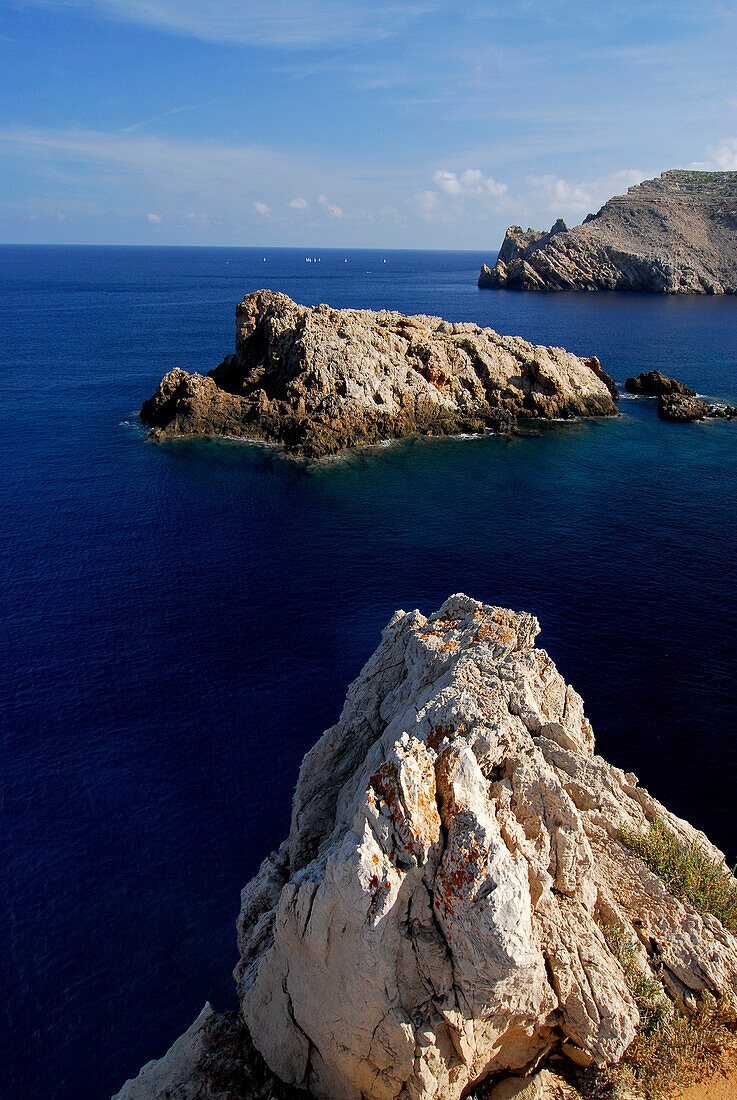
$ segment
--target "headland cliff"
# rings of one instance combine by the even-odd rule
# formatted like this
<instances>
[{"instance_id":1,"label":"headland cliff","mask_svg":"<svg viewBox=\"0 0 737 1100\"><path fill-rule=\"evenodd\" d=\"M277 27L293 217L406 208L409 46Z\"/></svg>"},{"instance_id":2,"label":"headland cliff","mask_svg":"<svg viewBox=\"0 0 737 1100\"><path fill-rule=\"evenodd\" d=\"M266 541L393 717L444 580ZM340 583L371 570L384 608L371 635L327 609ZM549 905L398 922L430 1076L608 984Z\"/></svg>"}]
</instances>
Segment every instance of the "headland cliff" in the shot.
<instances>
[{"instance_id":1,"label":"headland cliff","mask_svg":"<svg viewBox=\"0 0 737 1100\"><path fill-rule=\"evenodd\" d=\"M481 287L539 290L599 290L644 291L674 294L733 294L737 292L737 172L711 172L672 170L629 189L626 195L613 197L594 215L589 215L581 225L569 230L561 219L547 233L510 226L493 269L484 264L477 284Z\"/></svg>"}]
</instances>

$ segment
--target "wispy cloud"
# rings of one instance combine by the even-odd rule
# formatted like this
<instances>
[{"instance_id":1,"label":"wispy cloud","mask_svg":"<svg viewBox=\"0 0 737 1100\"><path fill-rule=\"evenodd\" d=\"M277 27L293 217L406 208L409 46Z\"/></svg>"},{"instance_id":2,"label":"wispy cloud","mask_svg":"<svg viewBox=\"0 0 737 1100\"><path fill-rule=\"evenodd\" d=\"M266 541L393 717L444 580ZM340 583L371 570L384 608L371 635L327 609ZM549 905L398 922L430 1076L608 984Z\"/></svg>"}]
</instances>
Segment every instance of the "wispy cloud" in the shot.
<instances>
[{"instance_id":1,"label":"wispy cloud","mask_svg":"<svg viewBox=\"0 0 737 1100\"><path fill-rule=\"evenodd\" d=\"M345 216L342 208L335 203L330 201L324 194L318 196L317 202L326 209L331 217L336 218L342 218Z\"/></svg>"},{"instance_id":2,"label":"wispy cloud","mask_svg":"<svg viewBox=\"0 0 737 1100\"><path fill-rule=\"evenodd\" d=\"M447 170L439 170L435 172L434 179L438 188L446 194L457 197L482 197L491 196L495 198L502 198L507 193L507 184L498 182L491 177L485 177L480 169L467 169L459 173Z\"/></svg>"},{"instance_id":3,"label":"wispy cloud","mask_svg":"<svg viewBox=\"0 0 737 1100\"><path fill-rule=\"evenodd\" d=\"M207 4L198 0L15 0L22 5L52 8L75 8L120 21L149 26L164 32L184 35L210 42L307 49L374 41L398 35L410 24L442 5L439 0L384 0L379 6L371 0L272 0L264 4L263 0L208 0Z\"/></svg>"},{"instance_id":4,"label":"wispy cloud","mask_svg":"<svg viewBox=\"0 0 737 1100\"><path fill-rule=\"evenodd\" d=\"M390 198L408 184L380 165L360 166L333 157L313 158L257 146L228 146L211 142L184 141L134 133L105 133L94 131L9 128L0 131L0 150L22 168L33 189L6 203L22 215L39 212L39 196L54 193L53 211L72 209L80 194L100 196L100 210L115 210L117 217L132 217L154 226L184 226L197 231L213 228L243 233L265 223L281 227L288 242L291 226L310 226L319 232L336 220L357 226L371 222L397 223L399 218ZM294 198L294 180L299 179L306 193Z\"/></svg>"},{"instance_id":5,"label":"wispy cloud","mask_svg":"<svg viewBox=\"0 0 737 1100\"><path fill-rule=\"evenodd\" d=\"M711 166L724 171L732 171L737 170L737 138L729 138L723 140L714 150L712 154L712 162Z\"/></svg>"},{"instance_id":6,"label":"wispy cloud","mask_svg":"<svg viewBox=\"0 0 737 1100\"><path fill-rule=\"evenodd\" d=\"M130 133L159 121L165 118L181 113L197 110L202 106L208 106L211 104L206 104L198 105L180 106L174 107L149 118L139 121L128 126L123 129L122 133Z\"/></svg>"},{"instance_id":7,"label":"wispy cloud","mask_svg":"<svg viewBox=\"0 0 737 1100\"><path fill-rule=\"evenodd\" d=\"M487 218L490 211L500 212L507 203L508 184L486 175L478 167L461 170L439 169L433 173L434 190L427 189L418 193L410 200L422 218L428 221L447 220L460 215Z\"/></svg>"}]
</instances>

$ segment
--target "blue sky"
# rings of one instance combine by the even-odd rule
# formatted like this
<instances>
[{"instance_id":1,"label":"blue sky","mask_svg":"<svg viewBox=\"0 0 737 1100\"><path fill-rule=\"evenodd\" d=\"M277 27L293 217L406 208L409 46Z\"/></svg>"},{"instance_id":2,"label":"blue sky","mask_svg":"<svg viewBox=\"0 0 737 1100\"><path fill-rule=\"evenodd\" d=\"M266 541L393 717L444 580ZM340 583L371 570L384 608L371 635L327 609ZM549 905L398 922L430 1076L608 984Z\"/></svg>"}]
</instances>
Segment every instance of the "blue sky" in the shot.
<instances>
[{"instance_id":1,"label":"blue sky","mask_svg":"<svg viewBox=\"0 0 737 1100\"><path fill-rule=\"evenodd\" d=\"M272 245L497 249L508 223L547 227L560 215L572 224L633 183L672 167L737 168L737 7L708 0L597 0L482 0L262 0L6 0L0 5L2 194L0 236L5 242Z\"/></svg>"}]
</instances>

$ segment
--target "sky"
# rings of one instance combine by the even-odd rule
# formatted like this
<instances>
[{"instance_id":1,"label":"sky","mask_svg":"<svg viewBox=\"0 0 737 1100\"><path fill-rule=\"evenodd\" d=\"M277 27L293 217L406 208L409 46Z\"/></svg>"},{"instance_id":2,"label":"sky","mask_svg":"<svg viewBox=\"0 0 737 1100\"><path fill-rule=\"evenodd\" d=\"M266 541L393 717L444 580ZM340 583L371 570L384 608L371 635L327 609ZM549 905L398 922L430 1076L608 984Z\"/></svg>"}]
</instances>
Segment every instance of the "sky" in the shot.
<instances>
[{"instance_id":1,"label":"sky","mask_svg":"<svg viewBox=\"0 0 737 1100\"><path fill-rule=\"evenodd\" d=\"M549 228L557 216L575 225L612 195L672 167L737 168L737 5L709 0L503 0L36 0L0 0L0 150L2 179L0 239L7 243L161 244L258 246L497 249L509 224Z\"/></svg>"}]
</instances>

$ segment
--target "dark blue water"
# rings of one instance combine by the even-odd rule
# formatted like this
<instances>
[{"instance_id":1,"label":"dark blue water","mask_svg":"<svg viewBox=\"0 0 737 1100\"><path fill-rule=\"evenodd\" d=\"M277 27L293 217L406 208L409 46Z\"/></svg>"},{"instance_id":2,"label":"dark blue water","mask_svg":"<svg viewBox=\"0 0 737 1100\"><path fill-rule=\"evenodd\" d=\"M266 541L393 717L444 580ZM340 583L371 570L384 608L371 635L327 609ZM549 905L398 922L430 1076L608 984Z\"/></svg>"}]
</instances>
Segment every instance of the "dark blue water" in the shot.
<instances>
[{"instance_id":1,"label":"dark blue water","mask_svg":"<svg viewBox=\"0 0 737 1100\"><path fill-rule=\"evenodd\" d=\"M310 469L243 445L207 441L151 446L136 423L136 410L171 366L206 371L232 349L235 303L248 291L267 285L302 301L442 314L598 357L615 378L655 366L718 398L737 399L737 300L607 295L529 295L476 289L481 254L321 252L321 262L306 264L304 251L3 248L0 488L2 762L0 845L2 980L1 1063L7 1073L3 1097L76 1100L106 1097L191 1022L206 998L229 1007L239 889L284 834L300 757L339 712L346 691L395 607L433 609L453 590L536 613L544 626L540 641L584 697L602 750L737 858L734 694L737 623L737 425L663 425L649 401L623 400L620 421L557 426L529 439L414 441Z\"/></svg>"}]
</instances>

